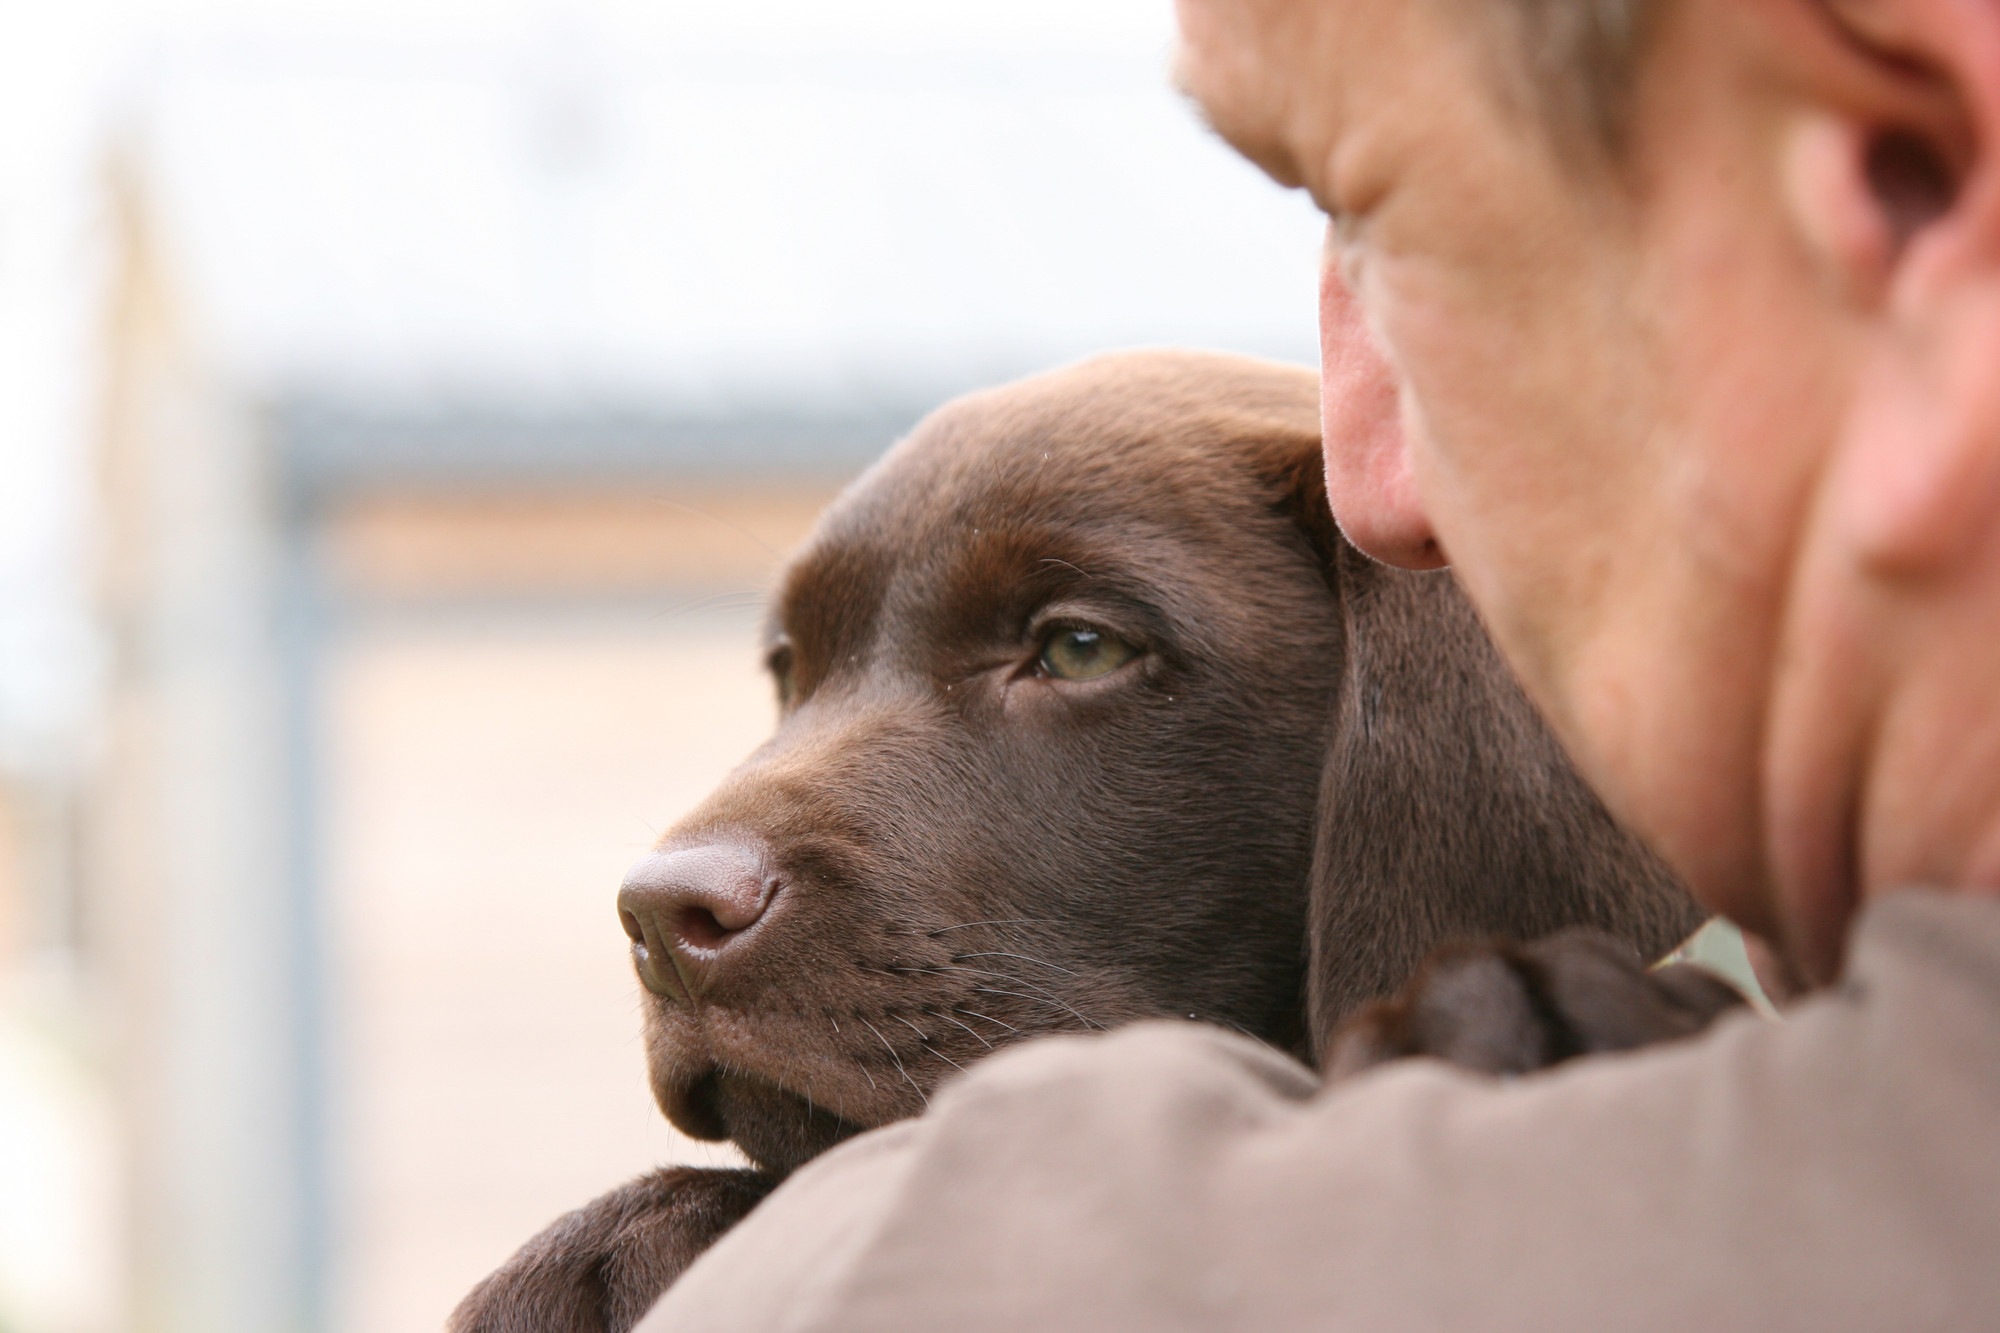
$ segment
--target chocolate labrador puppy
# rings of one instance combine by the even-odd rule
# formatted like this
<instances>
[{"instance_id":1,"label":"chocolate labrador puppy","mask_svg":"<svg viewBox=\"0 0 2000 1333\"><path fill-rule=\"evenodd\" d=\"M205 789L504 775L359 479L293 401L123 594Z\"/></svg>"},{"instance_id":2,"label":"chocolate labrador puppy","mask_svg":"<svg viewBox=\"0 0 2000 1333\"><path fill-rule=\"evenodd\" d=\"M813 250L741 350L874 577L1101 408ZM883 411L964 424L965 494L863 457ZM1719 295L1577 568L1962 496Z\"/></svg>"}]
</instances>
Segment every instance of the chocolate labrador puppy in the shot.
<instances>
[{"instance_id":1,"label":"chocolate labrador puppy","mask_svg":"<svg viewBox=\"0 0 2000 1333\"><path fill-rule=\"evenodd\" d=\"M1373 563L1345 544L1328 513L1321 470L1316 377L1302 369L1181 351L1110 356L954 402L926 420L841 496L784 574L766 635L781 713L776 734L630 873L618 901L644 989L648 1059L657 1099L674 1125L701 1139L734 1139L755 1170L666 1169L609 1194L545 1231L467 1298L452 1320L457 1331L626 1329L688 1261L792 1169L851 1134L920 1112L936 1085L994 1049L1037 1034L1167 1018L1222 1024L1343 1070L1426 1049L1484 1067L1517 1068L1693 1029L1730 998L1718 983L1658 983L1637 966L1683 939L1702 916L1668 872L1609 819L1537 719L1448 574L1407 573ZM1399 989L1436 946L1460 938L1529 941L1579 925L1600 932L1432 970L1431 1000L1379 1007L1340 1037L1342 1020Z\"/></svg>"}]
</instances>

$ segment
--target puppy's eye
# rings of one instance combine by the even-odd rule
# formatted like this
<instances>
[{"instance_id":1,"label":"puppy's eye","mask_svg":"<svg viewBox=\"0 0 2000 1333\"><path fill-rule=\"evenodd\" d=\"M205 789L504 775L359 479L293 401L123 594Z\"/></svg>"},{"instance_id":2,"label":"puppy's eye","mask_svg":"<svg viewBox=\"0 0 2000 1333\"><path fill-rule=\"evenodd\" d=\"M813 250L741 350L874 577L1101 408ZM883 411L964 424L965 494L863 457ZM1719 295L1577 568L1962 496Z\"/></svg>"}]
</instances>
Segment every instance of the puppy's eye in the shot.
<instances>
[{"instance_id":1,"label":"puppy's eye","mask_svg":"<svg viewBox=\"0 0 2000 1333\"><path fill-rule=\"evenodd\" d=\"M1103 631L1084 629L1063 629L1051 636L1044 646L1040 660L1042 667L1051 675L1063 679L1080 680L1103 676L1130 660L1138 653L1134 647L1116 636Z\"/></svg>"},{"instance_id":2,"label":"puppy's eye","mask_svg":"<svg viewBox=\"0 0 2000 1333\"><path fill-rule=\"evenodd\" d=\"M767 658L766 665L775 682L780 706L785 707L793 703L796 697L795 663L793 650L788 645L781 645L771 651Z\"/></svg>"}]
</instances>

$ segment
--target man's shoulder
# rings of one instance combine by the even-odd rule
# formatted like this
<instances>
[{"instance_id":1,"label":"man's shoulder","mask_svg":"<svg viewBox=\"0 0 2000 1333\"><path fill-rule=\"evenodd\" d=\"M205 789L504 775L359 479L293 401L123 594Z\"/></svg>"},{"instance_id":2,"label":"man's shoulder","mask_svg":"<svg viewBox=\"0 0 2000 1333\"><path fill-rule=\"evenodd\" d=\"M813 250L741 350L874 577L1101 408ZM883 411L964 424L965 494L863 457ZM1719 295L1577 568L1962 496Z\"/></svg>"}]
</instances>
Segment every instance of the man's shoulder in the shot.
<instances>
[{"instance_id":1,"label":"man's shoulder","mask_svg":"<svg viewBox=\"0 0 2000 1333\"><path fill-rule=\"evenodd\" d=\"M2000 904L1912 892L1872 908L1856 932L1849 982L1799 1005L1782 1021L1733 1016L1698 1038L1504 1081L1414 1059L1320 1090L1305 1069L1257 1044L1190 1024L1148 1024L1100 1037L1035 1043L991 1060L951 1087L927 1116L828 1154L780 1191L674 1288L648 1328L1212 1327L1301 1328L1795 1327L1968 1327L2000 1304L2000 1031Z\"/></svg>"}]
</instances>

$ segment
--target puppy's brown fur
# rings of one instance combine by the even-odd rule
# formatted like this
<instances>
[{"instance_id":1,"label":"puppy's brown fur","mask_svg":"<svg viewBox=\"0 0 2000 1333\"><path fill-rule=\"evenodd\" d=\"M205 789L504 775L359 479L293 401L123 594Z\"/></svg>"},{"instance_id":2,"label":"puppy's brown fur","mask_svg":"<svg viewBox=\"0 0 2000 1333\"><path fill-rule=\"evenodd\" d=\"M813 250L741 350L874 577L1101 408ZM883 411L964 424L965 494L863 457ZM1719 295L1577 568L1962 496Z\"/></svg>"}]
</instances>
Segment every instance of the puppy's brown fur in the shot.
<instances>
[{"instance_id":1,"label":"puppy's brown fur","mask_svg":"<svg viewBox=\"0 0 2000 1333\"><path fill-rule=\"evenodd\" d=\"M1596 928L1653 957L1692 930L1700 913L1661 865L1614 825L1569 766L1513 682L1451 578L1375 565L1346 545L1327 512L1320 462L1316 379L1307 371L1226 357L1154 351L1112 356L957 401L927 419L836 502L784 576L768 634L782 701L777 734L664 840L622 899L646 983L647 1051L658 1098L674 1123L699 1137L733 1138L762 1170L781 1174L847 1135L920 1111L933 1086L996 1047L1034 1034L1174 1016L1227 1025L1318 1059L1347 1015L1395 990L1438 943L1467 936L1525 940L1577 925ZM462 1306L456 1329L527 1328L507 1304L548 1289L562 1245L543 1236ZM1088 680L1053 675L1044 656L1054 634L1080 629L1112 635L1137 651L1123 666ZM653 1176L584 1210L626 1212Z\"/></svg>"}]
</instances>

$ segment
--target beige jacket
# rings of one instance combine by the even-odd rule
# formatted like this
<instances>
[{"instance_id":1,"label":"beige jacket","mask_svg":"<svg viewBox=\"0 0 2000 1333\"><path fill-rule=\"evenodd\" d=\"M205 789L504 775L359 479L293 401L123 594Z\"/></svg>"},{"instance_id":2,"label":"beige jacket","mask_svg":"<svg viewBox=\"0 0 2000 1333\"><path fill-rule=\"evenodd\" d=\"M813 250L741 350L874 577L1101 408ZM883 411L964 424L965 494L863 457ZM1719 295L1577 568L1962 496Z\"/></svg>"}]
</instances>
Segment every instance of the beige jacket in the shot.
<instances>
[{"instance_id":1,"label":"beige jacket","mask_svg":"<svg viewBox=\"0 0 2000 1333\"><path fill-rule=\"evenodd\" d=\"M1253 1043L1193 1025L1150 1024L1102 1037L1044 1039L994 1058L951 1086L927 1115L862 1137L806 1167L684 1276L640 1326L641 1331L1242 1329L1247 1330L2000 1330L2000 902L1904 893L1871 910L1857 931L1846 984L1795 1008L1782 1024L1739 1015L1696 1040L1500 1082L1413 1060L1322 1090L1307 1070Z\"/></svg>"}]
</instances>

